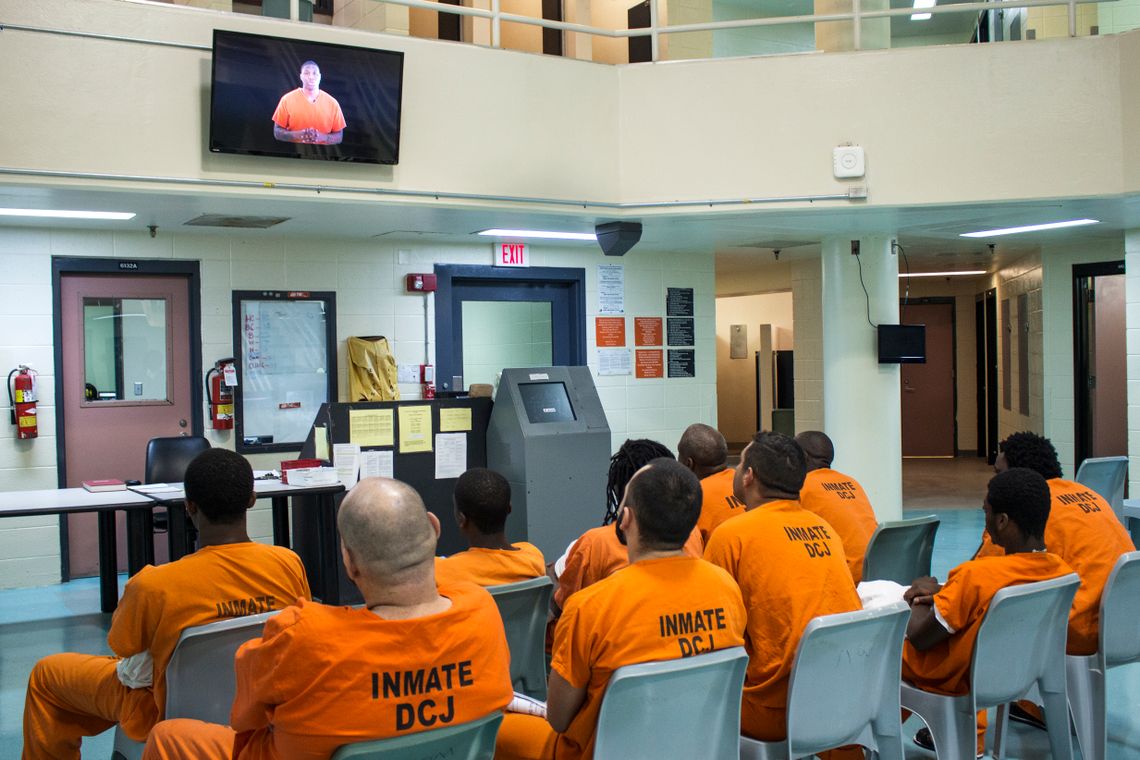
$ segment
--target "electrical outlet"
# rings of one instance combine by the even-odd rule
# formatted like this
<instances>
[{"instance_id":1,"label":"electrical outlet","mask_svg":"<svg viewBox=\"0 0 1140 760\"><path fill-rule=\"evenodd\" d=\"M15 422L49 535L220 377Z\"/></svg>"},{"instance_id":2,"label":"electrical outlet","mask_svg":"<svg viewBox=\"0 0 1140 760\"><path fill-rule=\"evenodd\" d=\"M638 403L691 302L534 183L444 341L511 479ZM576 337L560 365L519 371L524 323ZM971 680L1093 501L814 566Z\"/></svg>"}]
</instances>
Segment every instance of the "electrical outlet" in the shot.
<instances>
[{"instance_id":1,"label":"electrical outlet","mask_svg":"<svg viewBox=\"0 0 1140 760\"><path fill-rule=\"evenodd\" d=\"M860 240L851 240L851 251L852 255L858 256L860 253Z\"/></svg>"}]
</instances>

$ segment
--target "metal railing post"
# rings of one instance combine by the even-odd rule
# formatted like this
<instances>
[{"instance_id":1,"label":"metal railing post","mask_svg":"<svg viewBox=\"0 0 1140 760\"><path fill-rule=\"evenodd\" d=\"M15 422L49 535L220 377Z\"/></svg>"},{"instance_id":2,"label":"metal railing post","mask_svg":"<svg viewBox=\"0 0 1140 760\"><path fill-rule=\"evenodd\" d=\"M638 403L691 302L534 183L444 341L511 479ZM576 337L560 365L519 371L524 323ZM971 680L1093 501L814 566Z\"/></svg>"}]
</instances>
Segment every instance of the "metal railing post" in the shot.
<instances>
[{"instance_id":1,"label":"metal railing post","mask_svg":"<svg viewBox=\"0 0 1140 760\"><path fill-rule=\"evenodd\" d=\"M501 48L501 21L500 12L501 14L500 0L492 0L491 4L492 16L491 22L492 26L491 44L493 48Z\"/></svg>"},{"instance_id":2,"label":"metal railing post","mask_svg":"<svg viewBox=\"0 0 1140 760\"><path fill-rule=\"evenodd\" d=\"M650 20L651 61L656 62L659 60L659 45L658 22L658 8L657 4L658 0L649 0Z\"/></svg>"},{"instance_id":3,"label":"metal railing post","mask_svg":"<svg viewBox=\"0 0 1140 760\"><path fill-rule=\"evenodd\" d=\"M858 51L862 49L861 33L862 29L861 4L861 0L852 0L852 9L854 16L852 20L853 26L853 32L852 41L854 50Z\"/></svg>"},{"instance_id":4,"label":"metal railing post","mask_svg":"<svg viewBox=\"0 0 1140 760\"><path fill-rule=\"evenodd\" d=\"M1069 35L1071 37L1077 36L1076 17L1076 4L1075 0L1069 0L1067 6L1068 17Z\"/></svg>"}]
</instances>

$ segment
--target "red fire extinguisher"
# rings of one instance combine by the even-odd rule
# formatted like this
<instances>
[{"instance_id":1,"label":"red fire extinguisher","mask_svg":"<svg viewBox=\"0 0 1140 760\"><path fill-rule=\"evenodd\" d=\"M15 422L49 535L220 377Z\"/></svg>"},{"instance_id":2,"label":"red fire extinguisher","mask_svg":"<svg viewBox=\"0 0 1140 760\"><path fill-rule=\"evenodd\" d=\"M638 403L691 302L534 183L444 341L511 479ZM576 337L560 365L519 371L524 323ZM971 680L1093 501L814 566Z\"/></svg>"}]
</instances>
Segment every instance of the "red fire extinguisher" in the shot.
<instances>
[{"instance_id":1,"label":"red fire extinguisher","mask_svg":"<svg viewBox=\"0 0 1140 760\"><path fill-rule=\"evenodd\" d=\"M9 374L8 379L9 401L12 408L11 421L18 428L16 436L20 439L32 439L38 437L36 394L36 372L26 365L19 365L17 369L12 370Z\"/></svg>"},{"instance_id":2,"label":"red fire extinguisher","mask_svg":"<svg viewBox=\"0 0 1140 760\"><path fill-rule=\"evenodd\" d=\"M210 417L212 428L216 430L225 430L232 429L234 425L234 401L232 385L229 379L236 376L232 358L217 361L214 367L209 370L206 376L206 386L207 400L210 407Z\"/></svg>"}]
</instances>

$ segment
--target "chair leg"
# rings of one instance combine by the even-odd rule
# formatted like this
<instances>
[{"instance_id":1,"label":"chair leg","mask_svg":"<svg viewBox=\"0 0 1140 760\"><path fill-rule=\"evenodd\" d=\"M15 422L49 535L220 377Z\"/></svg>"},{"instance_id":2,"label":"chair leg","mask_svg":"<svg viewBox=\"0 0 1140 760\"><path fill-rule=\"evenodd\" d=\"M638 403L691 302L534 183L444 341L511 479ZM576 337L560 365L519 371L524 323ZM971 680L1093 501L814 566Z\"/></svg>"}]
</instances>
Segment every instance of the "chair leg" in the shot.
<instances>
[{"instance_id":1,"label":"chair leg","mask_svg":"<svg viewBox=\"0 0 1140 760\"><path fill-rule=\"evenodd\" d=\"M1043 690L1041 694L1043 699L1046 725L1048 731L1052 758L1056 760L1072 760L1072 746L1069 722L1068 703L1065 695L1057 692L1048 693Z\"/></svg>"},{"instance_id":2,"label":"chair leg","mask_svg":"<svg viewBox=\"0 0 1140 760\"><path fill-rule=\"evenodd\" d=\"M930 729L935 745L938 760L974 760L976 753L976 716L972 713L966 713L954 710L948 722L923 717Z\"/></svg>"},{"instance_id":3,"label":"chair leg","mask_svg":"<svg viewBox=\"0 0 1140 760\"><path fill-rule=\"evenodd\" d=\"M1066 663L1069 706L1076 732L1079 747L1083 760L1106 760L1106 713L1105 674L1091 662L1092 658L1069 656Z\"/></svg>"}]
</instances>

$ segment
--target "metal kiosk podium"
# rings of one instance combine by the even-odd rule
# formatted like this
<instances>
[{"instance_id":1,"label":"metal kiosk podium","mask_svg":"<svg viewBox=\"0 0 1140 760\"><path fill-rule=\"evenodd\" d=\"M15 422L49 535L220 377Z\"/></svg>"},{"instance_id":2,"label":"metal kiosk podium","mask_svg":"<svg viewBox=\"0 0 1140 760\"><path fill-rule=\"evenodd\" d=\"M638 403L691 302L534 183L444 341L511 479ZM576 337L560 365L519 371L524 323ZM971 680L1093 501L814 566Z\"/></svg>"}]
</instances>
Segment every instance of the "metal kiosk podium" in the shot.
<instances>
[{"instance_id":1,"label":"metal kiosk podium","mask_svg":"<svg viewBox=\"0 0 1140 760\"><path fill-rule=\"evenodd\" d=\"M549 561L557 557L585 531L601 524L605 503L605 487L611 448L610 430L589 368L585 366L503 369L487 432L487 467L506 476L512 488L512 510L507 523L507 536L512 540L527 540L537 546Z\"/></svg>"}]
</instances>

